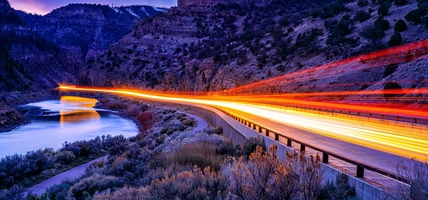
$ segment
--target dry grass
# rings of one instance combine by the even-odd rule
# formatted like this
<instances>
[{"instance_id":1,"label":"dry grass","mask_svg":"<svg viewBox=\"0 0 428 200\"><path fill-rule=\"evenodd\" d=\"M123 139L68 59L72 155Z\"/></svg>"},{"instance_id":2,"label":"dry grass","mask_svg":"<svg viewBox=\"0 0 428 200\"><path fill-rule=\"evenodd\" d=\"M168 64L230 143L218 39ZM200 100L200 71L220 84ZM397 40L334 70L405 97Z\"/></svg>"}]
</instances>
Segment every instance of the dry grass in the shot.
<instances>
[{"instance_id":1,"label":"dry grass","mask_svg":"<svg viewBox=\"0 0 428 200\"><path fill-rule=\"evenodd\" d=\"M198 166L200 169L204 169L205 167L209 166L216 171L220 170L223 160L223 158L215 153L216 149L216 144L207 142L200 142L202 143L189 144L185 144L181 145L179 149L175 152L167 156L167 165L175 164L184 165Z\"/></svg>"}]
</instances>

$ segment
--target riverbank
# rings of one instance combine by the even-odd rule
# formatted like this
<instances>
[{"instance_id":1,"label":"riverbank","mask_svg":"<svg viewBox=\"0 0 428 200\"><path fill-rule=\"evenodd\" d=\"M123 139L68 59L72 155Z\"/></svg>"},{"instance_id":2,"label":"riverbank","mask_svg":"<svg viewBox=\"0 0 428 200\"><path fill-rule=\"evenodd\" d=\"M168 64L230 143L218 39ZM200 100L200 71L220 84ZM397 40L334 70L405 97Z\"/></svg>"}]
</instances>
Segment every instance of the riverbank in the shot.
<instances>
[{"instance_id":1,"label":"riverbank","mask_svg":"<svg viewBox=\"0 0 428 200\"><path fill-rule=\"evenodd\" d=\"M27 93L19 93L15 92L11 93L4 93L0 95L0 133L4 132L8 132L18 127L29 123L29 120L19 108L18 106L30 103L51 99L59 98L59 94L57 90L53 89L49 90L44 90L35 92Z\"/></svg>"},{"instance_id":2,"label":"riverbank","mask_svg":"<svg viewBox=\"0 0 428 200\"><path fill-rule=\"evenodd\" d=\"M78 178L84 175L86 168L96 162L104 162L104 159L107 160L107 156L103 156L105 157L98 158L87 163L78 166L52 177L42 182L27 189L27 191L38 196L42 195L47 189L53 186L61 183L62 181L67 180L73 180ZM198 116L189 113L181 112L182 111L178 112L181 113L191 117L195 120L197 125L193 127L192 132L195 133L199 131L203 131L204 129L208 127L208 123L202 118Z\"/></svg>"},{"instance_id":3,"label":"riverbank","mask_svg":"<svg viewBox=\"0 0 428 200\"><path fill-rule=\"evenodd\" d=\"M0 163L5 166L15 166L11 169L1 168L9 171L0 171L0 173L4 173L5 177L0 177L0 189L8 189L17 186L18 188L30 186L45 180L73 167L107 154L115 155L124 151L124 146L121 146L127 141L136 139L127 139L123 137L106 137L102 136L88 141L81 141L70 143L65 143L62 148L56 151L52 149L39 150L28 153L25 155L15 155L7 157ZM164 128L164 124L156 122L159 121L165 122L170 120L165 115L172 115L171 119L180 119L173 124L170 130L186 130L190 127L196 126L198 123L183 115L183 113L175 113L175 111L168 109L163 109L148 105L140 101L136 101L119 98L115 98L108 96L101 95L96 97L100 102L97 107L116 111L114 114L133 120L140 131L132 138L136 138L147 130L153 127L160 129ZM29 173L19 169L19 167L23 167L30 171ZM56 98L53 96L46 96L43 98ZM32 101L26 101L23 103L29 103ZM40 98L33 100L34 102ZM31 166L35 166L34 170Z\"/></svg>"}]
</instances>

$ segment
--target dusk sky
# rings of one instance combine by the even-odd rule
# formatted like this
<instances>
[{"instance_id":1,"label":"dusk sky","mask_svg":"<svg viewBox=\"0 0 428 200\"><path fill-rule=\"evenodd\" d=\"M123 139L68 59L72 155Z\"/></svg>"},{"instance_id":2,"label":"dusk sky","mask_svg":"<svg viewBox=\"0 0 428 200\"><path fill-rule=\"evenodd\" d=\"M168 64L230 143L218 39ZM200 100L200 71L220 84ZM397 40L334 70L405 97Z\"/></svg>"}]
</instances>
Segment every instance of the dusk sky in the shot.
<instances>
[{"instance_id":1,"label":"dusk sky","mask_svg":"<svg viewBox=\"0 0 428 200\"><path fill-rule=\"evenodd\" d=\"M9 0L12 7L17 10L22 10L31 13L35 13L44 15L48 13L53 9L68 5L70 3L82 3L101 4L105 5L106 4L116 4L117 6L126 5L152 5L160 7L166 7L168 8L175 5L177 0Z\"/></svg>"}]
</instances>

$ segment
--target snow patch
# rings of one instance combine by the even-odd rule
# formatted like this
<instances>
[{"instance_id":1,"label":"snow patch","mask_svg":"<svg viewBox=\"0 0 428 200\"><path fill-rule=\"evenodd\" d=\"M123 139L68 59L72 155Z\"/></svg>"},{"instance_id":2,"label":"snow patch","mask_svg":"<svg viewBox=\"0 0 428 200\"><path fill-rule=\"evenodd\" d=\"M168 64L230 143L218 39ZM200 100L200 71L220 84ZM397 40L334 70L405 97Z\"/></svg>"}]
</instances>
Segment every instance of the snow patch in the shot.
<instances>
[{"instance_id":1,"label":"snow patch","mask_svg":"<svg viewBox=\"0 0 428 200\"><path fill-rule=\"evenodd\" d=\"M146 17L150 17L150 16L144 7L141 7L141 11L143 12L148 16Z\"/></svg>"},{"instance_id":2,"label":"snow patch","mask_svg":"<svg viewBox=\"0 0 428 200\"><path fill-rule=\"evenodd\" d=\"M118 8L112 7L109 8L113 9L116 13L120 13L121 12Z\"/></svg>"},{"instance_id":3,"label":"snow patch","mask_svg":"<svg viewBox=\"0 0 428 200\"><path fill-rule=\"evenodd\" d=\"M152 6L152 8L156 11L160 12L164 12L164 13L168 11L168 9L167 8L163 8L155 7Z\"/></svg>"},{"instance_id":4,"label":"snow patch","mask_svg":"<svg viewBox=\"0 0 428 200\"><path fill-rule=\"evenodd\" d=\"M132 15L139 19L140 19L140 16L136 14L136 13L131 10L131 8L127 8L126 10Z\"/></svg>"}]
</instances>

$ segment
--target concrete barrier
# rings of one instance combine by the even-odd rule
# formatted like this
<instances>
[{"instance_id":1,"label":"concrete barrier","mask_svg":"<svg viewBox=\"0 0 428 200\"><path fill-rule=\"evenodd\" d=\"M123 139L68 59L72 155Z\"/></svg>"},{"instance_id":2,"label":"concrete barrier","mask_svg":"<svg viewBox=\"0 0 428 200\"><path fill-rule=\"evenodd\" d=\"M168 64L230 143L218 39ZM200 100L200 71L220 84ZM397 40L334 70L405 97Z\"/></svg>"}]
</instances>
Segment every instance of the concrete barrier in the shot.
<instances>
[{"instance_id":1,"label":"concrete barrier","mask_svg":"<svg viewBox=\"0 0 428 200\"><path fill-rule=\"evenodd\" d=\"M278 145L278 159L284 160L286 156L285 151L293 151L295 150L275 140L260 133L252 127L247 126L241 123L229 116L225 113L217 109L207 106L199 105L201 106L190 106L190 109L206 118L215 126L222 126L224 135L232 139L235 144L241 144L247 139L251 137L262 137L264 140L267 147L268 147L274 144ZM384 199L383 189L375 186L361 179L348 174L348 181L351 186L355 187L358 199L369 200L380 199ZM326 164L322 163L321 168L323 172L323 184L326 184L328 182L334 182L337 176L342 172Z\"/></svg>"}]
</instances>

